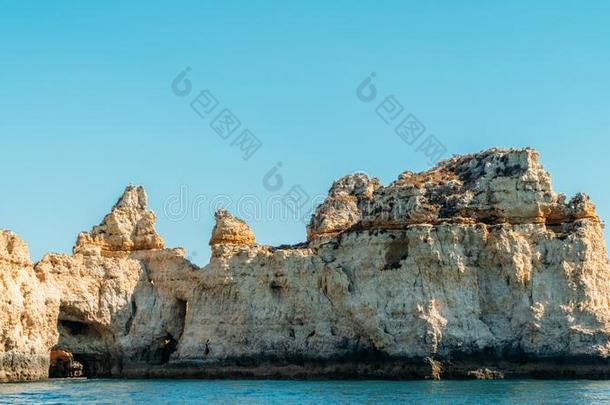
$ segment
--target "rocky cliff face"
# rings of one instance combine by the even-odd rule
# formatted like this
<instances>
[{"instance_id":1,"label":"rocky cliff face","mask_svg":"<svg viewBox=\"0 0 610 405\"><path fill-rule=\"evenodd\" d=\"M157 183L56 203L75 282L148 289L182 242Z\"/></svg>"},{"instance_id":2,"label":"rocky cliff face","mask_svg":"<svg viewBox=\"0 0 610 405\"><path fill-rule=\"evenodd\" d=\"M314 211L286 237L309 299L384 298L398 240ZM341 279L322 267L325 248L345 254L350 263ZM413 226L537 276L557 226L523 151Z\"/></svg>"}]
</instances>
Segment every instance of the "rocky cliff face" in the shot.
<instances>
[{"instance_id":1,"label":"rocky cliff face","mask_svg":"<svg viewBox=\"0 0 610 405\"><path fill-rule=\"evenodd\" d=\"M217 223L211 237L212 259L203 269L185 260L183 249L165 249L154 227L155 215L147 209L144 189L130 186L100 226L79 235L73 255L49 254L36 265L12 263L24 254L6 253L0 286L22 306L0 303L10 326L22 322L22 329L0 325L0 342L17 342L20 355L30 350L41 360L53 348L55 357L83 365L72 367L90 376L265 377L493 378L519 376L610 377L610 269L602 234L602 225L589 198L581 193L570 200L554 192L534 150L494 150L453 158L424 173L405 172L388 187L362 174L344 177L334 183L325 202L319 206L307 229L308 243L278 248L257 244L248 225L224 211L216 213ZM28 277L34 281L30 295L13 286ZM17 373L4 361L10 379L30 378ZM38 317L35 323L19 320L21 314Z\"/></svg>"},{"instance_id":2,"label":"rocky cliff face","mask_svg":"<svg viewBox=\"0 0 610 405\"><path fill-rule=\"evenodd\" d=\"M36 277L26 244L16 235L10 231L0 230L0 382L34 380L45 378L48 374L50 358L49 353L57 338L57 293Z\"/></svg>"}]
</instances>

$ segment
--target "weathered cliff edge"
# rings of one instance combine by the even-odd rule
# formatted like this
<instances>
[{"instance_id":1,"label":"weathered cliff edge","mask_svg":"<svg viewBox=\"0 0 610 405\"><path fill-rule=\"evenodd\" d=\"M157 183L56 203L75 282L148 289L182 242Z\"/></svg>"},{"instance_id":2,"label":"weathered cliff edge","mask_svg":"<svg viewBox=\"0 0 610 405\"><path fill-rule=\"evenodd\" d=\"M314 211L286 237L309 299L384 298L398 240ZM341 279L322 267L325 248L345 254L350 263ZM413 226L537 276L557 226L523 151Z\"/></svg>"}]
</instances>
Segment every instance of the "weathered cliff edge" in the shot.
<instances>
[{"instance_id":1,"label":"weathered cliff edge","mask_svg":"<svg viewBox=\"0 0 610 405\"><path fill-rule=\"evenodd\" d=\"M216 214L217 223L211 237L212 259L203 269L185 259L183 249L166 249L154 228L155 216L148 208L143 188L130 186L101 224L79 235L72 255L50 254L32 266L25 245L11 232L0 233L0 381L45 378L51 350L54 358L82 364L87 376L167 377L394 378L610 377L610 270L600 221L589 198L581 193L570 200L552 191L550 179L532 149L493 150L452 158L423 173L405 172L388 187L360 173L337 180L311 220L306 244L278 248L258 244L248 225L223 210ZM54 364L54 372L69 374L70 368Z\"/></svg>"}]
</instances>

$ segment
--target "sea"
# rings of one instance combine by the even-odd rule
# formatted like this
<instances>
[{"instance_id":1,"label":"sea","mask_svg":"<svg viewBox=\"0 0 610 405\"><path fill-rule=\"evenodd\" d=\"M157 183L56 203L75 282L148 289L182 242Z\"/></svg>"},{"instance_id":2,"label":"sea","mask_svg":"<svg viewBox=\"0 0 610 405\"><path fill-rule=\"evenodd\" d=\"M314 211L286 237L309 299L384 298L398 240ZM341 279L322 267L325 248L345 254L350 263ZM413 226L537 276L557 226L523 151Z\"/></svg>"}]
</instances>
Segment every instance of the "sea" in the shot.
<instances>
[{"instance_id":1,"label":"sea","mask_svg":"<svg viewBox=\"0 0 610 405\"><path fill-rule=\"evenodd\" d=\"M180 404L384 404L587 404L610 403L610 381L566 380L543 380L393 381L297 381L245 380L167 380L75 379L59 379L42 382L0 384L0 404Z\"/></svg>"}]
</instances>

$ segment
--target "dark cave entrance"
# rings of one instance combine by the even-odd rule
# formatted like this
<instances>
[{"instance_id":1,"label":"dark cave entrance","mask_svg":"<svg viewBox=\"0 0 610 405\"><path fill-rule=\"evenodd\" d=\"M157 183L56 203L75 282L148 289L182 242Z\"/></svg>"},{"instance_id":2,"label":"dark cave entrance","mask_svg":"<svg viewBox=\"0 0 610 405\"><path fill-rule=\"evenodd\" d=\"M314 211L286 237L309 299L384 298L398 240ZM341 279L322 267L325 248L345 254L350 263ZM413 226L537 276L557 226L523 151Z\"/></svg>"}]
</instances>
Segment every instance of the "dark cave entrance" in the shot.
<instances>
[{"instance_id":1,"label":"dark cave entrance","mask_svg":"<svg viewBox=\"0 0 610 405\"><path fill-rule=\"evenodd\" d=\"M172 335L168 334L163 340L162 345L159 351L160 363L163 364L169 362L171 355L176 351L178 342Z\"/></svg>"},{"instance_id":2,"label":"dark cave entrance","mask_svg":"<svg viewBox=\"0 0 610 405\"><path fill-rule=\"evenodd\" d=\"M89 325L81 322L64 320L60 320L59 323L60 329L59 327L61 333L62 329L70 336L75 336L84 335L90 333L90 329Z\"/></svg>"},{"instance_id":3,"label":"dark cave entrance","mask_svg":"<svg viewBox=\"0 0 610 405\"><path fill-rule=\"evenodd\" d=\"M61 319L58 321L59 343L50 351L49 378L60 378L103 377L110 376L112 367L112 356L104 352L102 347L98 350L83 352L83 347L86 347L95 342L103 341L101 332L93 325L79 321L71 320Z\"/></svg>"},{"instance_id":4,"label":"dark cave entrance","mask_svg":"<svg viewBox=\"0 0 610 405\"><path fill-rule=\"evenodd\" d=\"M141 344L141 349L125 358L113 353L114 337L107 331L95 324L79 321L77 317L69 313L61 312L58 324L59 340L57 345L50 352L49 378L75 378L79 377L92 378L109 377L121 374L124 362L145 363L149 365L163 365L169 362L177 351L185 329L188 310L188 304L186 300L174 299L173 304L172 316L166 325L166 329L148 344Z\"/></svg>"},{"instance_id":5,"label":"dark cave entrance","mask_svg":"<svg viewBox=\"0 0 610 405\"><path fill-rule=\"evenodd\" d=\"M177 349L179 342L182 337L185 328L188 305L187 301L178 299L176 302L176 323L174 333L167 333L165 337L162 340L156 356L160 364L164 364L169 362L171 356Z\"/></svg>"},{"instance_id":6,"label":"dark cave entrance","mask_svg":"<svg viewBox=\"0 0 610 405\"><path fill-rule=\"evenodd\" d=\"M49 378L83 378L106 377L110 377L111 360L106 356L88 354L74 353L58 348L54 348L51 352L50 357Z\"/></svg>"},{"instance_id":7,"label":"dark cave entrance","mask_svg":"<svg viewBox=\"0 0 610 405\"><path fill-rule=\"evenodd\" d=\"M73 378L84 377L85 375L84 367L82 363L76 359L72 353L59 349L53 349L50 354L49 378Z\"/></svg>"}]
</instances>

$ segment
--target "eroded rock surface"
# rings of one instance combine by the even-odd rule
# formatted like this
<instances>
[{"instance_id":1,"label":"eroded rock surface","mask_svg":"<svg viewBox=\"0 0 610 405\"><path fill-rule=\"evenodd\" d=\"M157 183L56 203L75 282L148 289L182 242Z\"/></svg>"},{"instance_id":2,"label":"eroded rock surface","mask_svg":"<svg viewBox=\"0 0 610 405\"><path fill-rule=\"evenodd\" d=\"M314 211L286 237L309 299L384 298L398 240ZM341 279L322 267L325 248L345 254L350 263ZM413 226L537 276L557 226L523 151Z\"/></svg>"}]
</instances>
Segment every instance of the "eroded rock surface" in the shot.
<instances>
[{"instance_id":1,"label":"eroded rock surface","mask_svg":"<svg viewBox=\"0 0 610 405\"><path fill-rule=\"evenodd\" d=\"M147 196L142 186L128 186L113 208L100 225L96 226L89 232L84 232L78 235L77 242L73 253L92 254L100 253L106 255L112 255L112 252L121 252L152 249L163 249L164 245L162 238L156 233L154 226L156 218L154 213L147 208Z\"/></svg>"},{"instance_id":2,"label":"eroded rock surface","mask_svg":"<svg viewBox=\"0 0 610 405\"><path fill-rule=\"evenodd\" d=\"M57 337L57 297L44 282L39 281L34 271L26 244L13 232L0 229L0 382L35 380L47 377L49 366L49 352Z\"/></svg>"},{"instance_id":3,"label":"eroded rock surface","mask_svg":"<svg viewBox=\"0 0 610 405\"><path fill-rule=\"evenodd\" d=\"M212 232L210 243L211 246L227 244L250 245L255 245L255 236L247 224L242 220L234 216L224 209L216 211L215 216L216 222Z\"/></svg>"},{"instance_id":4,"label":"eroded rock surface","mask_svg":"<svg viewBox=\"0 0 610 405\"><path fill-rule=\"evenodd\" d=\"M318 207L307 228L308 241L320 235L335 235L345 230L358 223L362 220L362 215L368 205L372 204L373 193L381 187L379 180L375 178L371 179L365 173L359 173L354 175L346 176L334 182L325 201Z\"/></svg>"},{"instance_id":5,"label":"eroded rock surface","mask_svg":"<svg viewBox=\"0 0 610 405\"><path fill-rule=\"evenodd\" d=\"M550 178L533 149L494 149L476 154L456 157L422 173L405 172L387 187L361 173L335 181L325 202L318 208L307 229L308 243L279 248L258 244L246 223L225 211L218 212L210 243L213 253L210 263L201 269L185 259L183 249L165 249L154 227L154 214L147 209L144 189L130 186L102 224L79 236L72 255L49 254L35 266L42 296L31 305L41 305L45 293L55 302L58 335L49 334L54 343L36 346L70 354L88 376L243 377L498 378L521 376L554 377L610 377L610 270L600 222L588 197L581 193L570 200L552 190ZM15 268L11 280L31 273L31 265ZM23 253L1 253L12 260L22 260Z\"/></svg>"}]
</instances>

